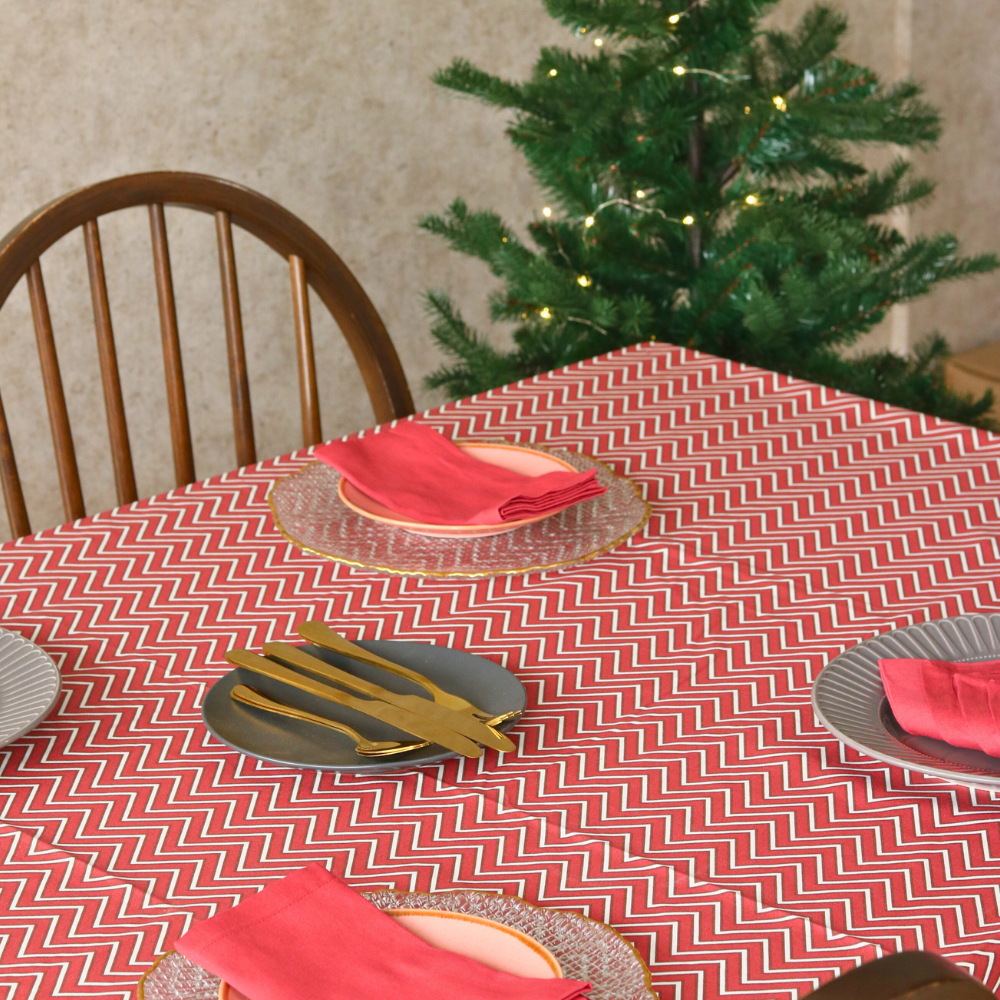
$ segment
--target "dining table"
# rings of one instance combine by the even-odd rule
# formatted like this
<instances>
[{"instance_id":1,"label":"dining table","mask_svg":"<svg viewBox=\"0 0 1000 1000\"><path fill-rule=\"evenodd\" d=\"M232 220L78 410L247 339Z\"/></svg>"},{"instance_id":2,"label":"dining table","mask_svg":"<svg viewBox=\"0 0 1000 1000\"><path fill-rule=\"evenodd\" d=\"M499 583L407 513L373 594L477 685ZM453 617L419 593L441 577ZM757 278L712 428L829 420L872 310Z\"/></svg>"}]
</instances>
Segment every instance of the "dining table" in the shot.
<instances>
[{"instance_id":1,"label":"dining table","mask_svg":"<svg viewBox=\"0 0 1000 1000\"><path fill-rule=\"evenodd\" d=\"M467 578L391 574L332 560L297 547L277 529L267 498L273 483L313 461L304 449L0 545L0 625L43 647L61 669L62 692L51 714L0 753L0 998L133 997L141 976L191 924L318 860L359 890L499 892L610 924L636 947L662 1000L731 997L790 1000L880 955L916 948L941 953L995 990L1000 982L1000 801L996 794L876 760L838 741L813 715L810 688L827 662L864 639L913 623L1000 608L1000 436L669 344L649 341L434 409L413 417L455 438L540 444L583 452L634 483L651 509L646 525L626 541L583 562L550 570ZM210 687L231 669L225 652L295 638L298 624L321 618L352 639L398 639L458 648L501 664L524 684L529 704L509 733L517 750L364 774L292 768L241 754L212 736L199 711Z\"/></svg>"}]
</instances>

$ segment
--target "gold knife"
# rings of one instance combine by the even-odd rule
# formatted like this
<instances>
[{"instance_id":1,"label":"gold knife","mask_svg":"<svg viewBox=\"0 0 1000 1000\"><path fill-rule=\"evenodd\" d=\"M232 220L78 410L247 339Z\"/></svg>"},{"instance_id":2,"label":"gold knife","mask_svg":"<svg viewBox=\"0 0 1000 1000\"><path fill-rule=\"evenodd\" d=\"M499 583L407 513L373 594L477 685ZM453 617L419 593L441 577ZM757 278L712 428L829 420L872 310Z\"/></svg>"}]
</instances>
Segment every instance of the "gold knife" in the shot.
<instances>
[{"instance_id":1,"label":"gold knife","mask_svg":"<svg viewBox=\"0 0 1000 1000\"><path fill-rule=\"evenodd\" d=\"M233 664L315 695L323 699L355 710L467 757L477 758L483 755L483 749L472 741L440 724L406 710L383 702L359 698L303 675L248 650L235 649L226 652L226 659Z\"/></svg>"},{"instance_id":2,"label":"gold knife","mask_svg":"<svg viewBox=\"0 0 1000 1000\"><path fill-rule=\"evenodd\" d=\"M425 717L489 747L501 751L515 750L515 746L509 738L470 715L456 712L425 697L397 693L345 671L299 648L283 642L264 643L263 652L271 659L277 658L289 664L319 675L331 681L387 703Z\"/></svg>"},{"instance_id":3,"label":"gold knife","mask_svg":"<svg viewBox=\"0 0 1000 1000\"><path fill-rule=\"evenodd\" d=\"M458 712L466 712L470 710L482 721L490 719L491 715L465 699L442 689L420 673L370 652L351 642L321 621L311 619L298 626L299 635L310 642L414 682L429 692L437 703Z\"/></svg>"}]
</instances>

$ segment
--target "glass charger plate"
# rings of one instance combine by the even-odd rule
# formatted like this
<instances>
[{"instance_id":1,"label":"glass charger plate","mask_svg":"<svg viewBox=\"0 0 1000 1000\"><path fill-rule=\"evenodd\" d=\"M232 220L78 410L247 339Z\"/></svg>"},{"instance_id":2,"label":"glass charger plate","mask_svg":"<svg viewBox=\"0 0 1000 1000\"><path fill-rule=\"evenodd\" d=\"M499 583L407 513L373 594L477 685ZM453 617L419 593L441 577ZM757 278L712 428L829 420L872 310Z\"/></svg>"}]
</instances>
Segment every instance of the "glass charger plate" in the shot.
<instances>
[{"instance_id":1,"label":"glass charger plate","mask_svg":"<svg viewBox=\"0 0 1000 1000\"><path fill-rule=\"evenodd\" d=\"M574 913L534 906L517 897L469 891L436 894L406 893L384 890L362 894L380 909L435 909L472 914L496 921L528 935L549 950L559 962L565 978L590 981L593 987L589 994L590 1000L657 1000L647 968L633 946L612 928ZM138 1000L217 1000L220 980L176 952L167 952L141 979L138 988Z\"/></svg>"},{"instance_id":2,"label":"glass charger plate","mask_svg":"<svg viewBox=\"0 0 1000 1000\"><path fill-rule=\"evenodd\" d=\"M563 449L540 449L534 446L527 450L545 450L581 471L596 469L598 482L608 487L607 493L567 508L545 519L504 534L478 538L437 538L425 537L363 517L346 506L338 496L339 473L318 461L276 482L268 498L277 527L287 539L305 551L354 566L397 574L433 577L482 577L524 573L562 567L584 562L620 544L645 525L650 509L634 485L591 457Z\"/></svg>"},{"instance_id":3,"label":"glass charger plate","mask_svg":"<svg viewBox=\"0 0 1000 1000\"><path fill-rule=\"evenodd\" d=\"M1000 659L1000 614L975 614L912 625L869 639L839 655L823 668L812 689L812 705L820 722L843 742L876 759L972 787L1000 790L1000 758L905 732L896 721L886 699L877 663L879 658L916 658L967 661Z\"/></svg>"},{"instance_id":4,"label":"glass charger plate","mask_svg":"<svg viewBox=\"0 0 1000 1000\"><path fill-rule=\"evenodd\" d=\"M52 710L60 692L60 673L50 656L36 644L16 633L0 628L0 747L7 745L27 733Z\"/></svg>"}]
</instances>

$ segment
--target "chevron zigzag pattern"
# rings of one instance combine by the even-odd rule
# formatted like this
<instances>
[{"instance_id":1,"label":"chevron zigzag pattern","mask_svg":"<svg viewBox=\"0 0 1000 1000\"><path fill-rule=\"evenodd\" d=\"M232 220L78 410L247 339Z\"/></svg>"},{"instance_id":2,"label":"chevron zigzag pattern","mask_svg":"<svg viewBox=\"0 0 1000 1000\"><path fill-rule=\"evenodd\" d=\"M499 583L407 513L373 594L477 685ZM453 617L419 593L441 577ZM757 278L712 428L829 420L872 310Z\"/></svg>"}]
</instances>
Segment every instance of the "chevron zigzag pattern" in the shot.
<instances>
[{"instance_id":1,"label":"chevron zigzag pattern","mask_svg":"<svg viewBox=\"0 0 1000 1000\"><path fill-rule=\"evenodd\" d=\"M839 972L901 947L944 952L994 989L1000 985L1000 831L996 796L892 768L840 745L811 717L809 687L825 661L861 639L916 621L997 608L1000 438L672 346L648 343L431 411L418 418L455 436L516 439L584 450L638 483L654 509L649 525L628 543L580 567L521 577L441 581L376 575L302 553L276 532L265 501L271 482L311 460L301 451L0 547L1 624L39 643L62 669L64 688L57 710L27 736L0 751L0 998L129 997L140 974L190 923L312 860L325 861L359 888L497 890L611 922L638 947L664 1000L720 996L793 999ZM459 646L515 669L528 690L529 712L513 731L519 751L373 778L294 771L246 758L215 742L199 721L204 692L226 671L225 650L295 636L295 624L308 616L337 622L350 637L395 638Z\"/></svg>"}]
</instances>

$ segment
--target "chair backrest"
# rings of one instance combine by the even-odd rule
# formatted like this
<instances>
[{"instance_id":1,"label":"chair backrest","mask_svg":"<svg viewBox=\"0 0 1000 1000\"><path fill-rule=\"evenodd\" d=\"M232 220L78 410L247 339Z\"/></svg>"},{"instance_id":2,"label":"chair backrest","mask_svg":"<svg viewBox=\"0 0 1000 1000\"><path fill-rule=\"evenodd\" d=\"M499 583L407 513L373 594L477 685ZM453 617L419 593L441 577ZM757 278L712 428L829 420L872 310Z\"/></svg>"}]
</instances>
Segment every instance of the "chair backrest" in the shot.
<instances>
[{"instance_id":1,"label":"chair backrest","mask_svg":"<svg viewBox=\"0 0 1000 1000\"><path fill-rule=\"evenodd\" d=\"M946 959L933 953L917 951L903 951L866 963L824 984L801 1000L996 1000L994 993Z\"/></svg>"},{"instance_id":2,"label":"chair backrest","mask_svg":"<svg viewBox=\"0 0 1000 1000\"><path fill-rule=\"evenodd\" d=\"M308 292L310 285L334 317L356 360L379 423L413 413L413 403L396 351L378 313L351 271L330 247L302 221L276 203L240 185L209 176L182 172L152 172L114 178L65 195L28 216L0 242L0 307L22 276L26 276L64 510L68 521L86 515L39 256L76 227L83 230L118 504L138 500L116 355L97 218L125 208L148 205L176 483L181 486L196 479L164 212L165 204L214 214L216 223L237 462L241 466L257 461L232 233L233 224L254 235L289 260L304 446L322 441ZM5 413L0 398L0 476L12 535L18 537L31 531Z\"/></svg>"}]
</instances>

